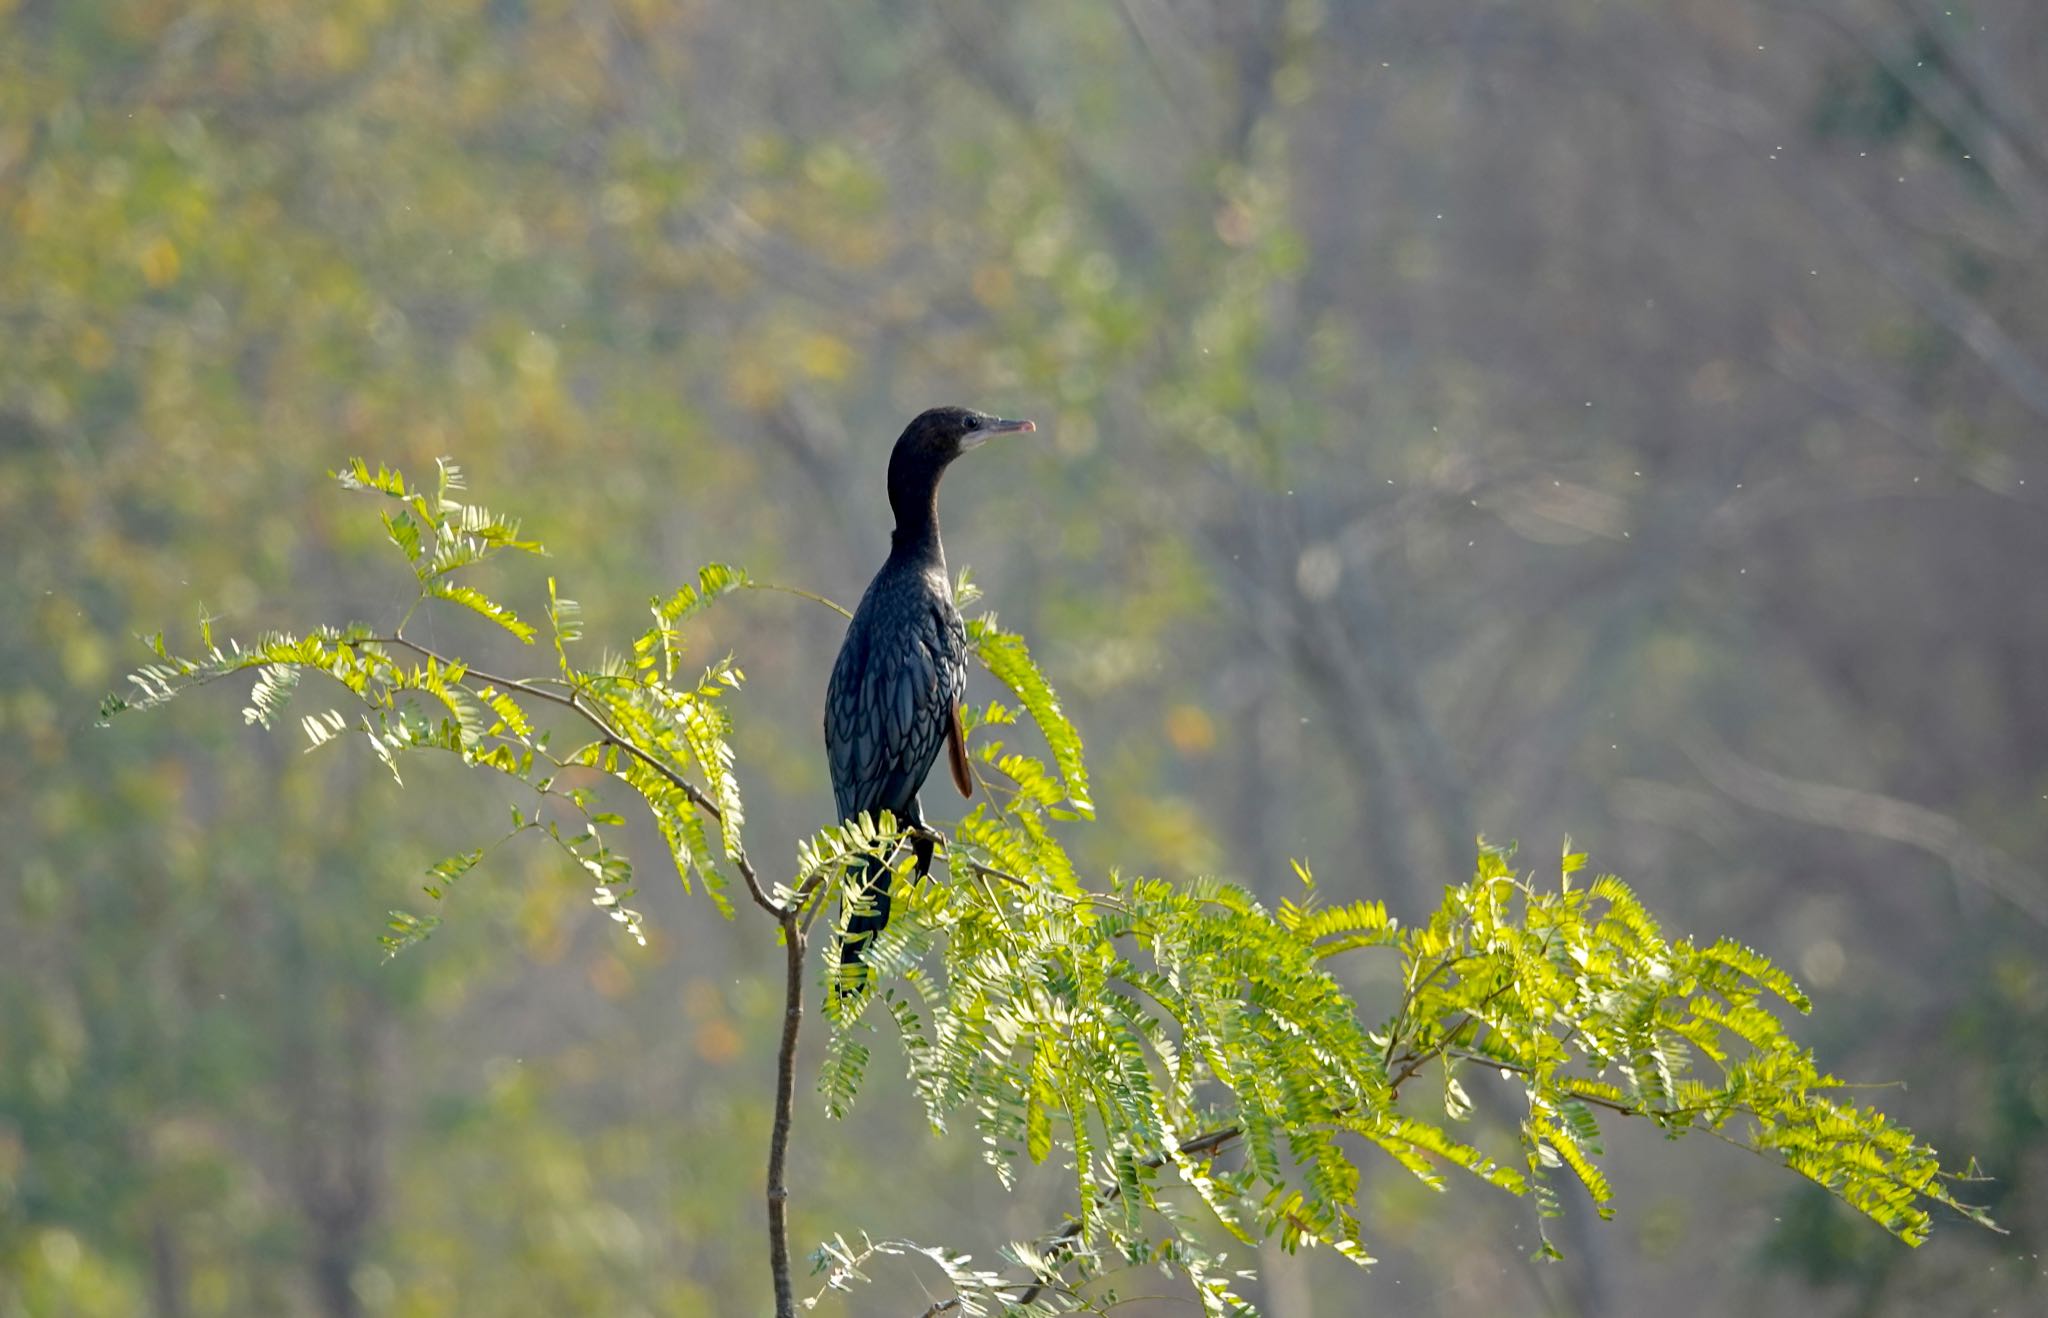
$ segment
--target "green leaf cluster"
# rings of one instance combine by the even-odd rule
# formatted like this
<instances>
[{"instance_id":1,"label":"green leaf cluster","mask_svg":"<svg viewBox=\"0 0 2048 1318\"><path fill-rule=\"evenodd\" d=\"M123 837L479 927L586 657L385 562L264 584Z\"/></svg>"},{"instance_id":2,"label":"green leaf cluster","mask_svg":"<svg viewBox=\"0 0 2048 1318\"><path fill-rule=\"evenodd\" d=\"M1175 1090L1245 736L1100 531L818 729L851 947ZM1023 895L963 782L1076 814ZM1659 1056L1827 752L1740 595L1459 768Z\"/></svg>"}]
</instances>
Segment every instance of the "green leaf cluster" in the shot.
<instances>
[{"instance_id":1,"label":"green leaf cluster","mask_svg":"<svg viewBox=\"0 0 2048 1318\"><path fill-rule=\"evenodd\" d=\"M934 882L899 881L896 915L867 951L861 980L826 994L833 1031L817 1086L831 1115L847 1112L867 1085L879 1035L890 1039L935 1132L969 1127L1006 1184L1029 1165L1055 1163L1072 1178L1072 1218L1048 1239L1008 1247L1021 1280L970 1268L965 1257L904 1242L829 1243L817 1257L831 1289L859 1279L870 1258L917 1252L943 1267L963 1311L1058 1312L1114 1305L1119 1270L1153 1264L1184 1276L1211 1314L1248 1312L1216 1238L1330 1248L1363 1265L1372 1261L1357 1200L1367 1162L1383 1156L1434 1189L1460 1171L1556 1215L1566 1179L1606 1214L1613 1196L1601 1167L1603 1119L1643 1119L1673 1138L1698 1131L1779 1160L1912 1245L1926 1239L1934 1205L1989 1221L1954 1197L1934 1151L1822 1070L1783 1023L1809 1005L1790 977L1748 947L1668 937L1619 878L1578 879L1586 859L1569 849L1553 879L1516 872L1512 848L1481 845L1474 878L1449 889L1427 921L1405 925L1377 901L1324 902L1307 865L1295 864L1300 891L1274 908L1230 882L1081 873L1054 828L1093 813L1081 739L1023 639L983 616L968 629L976 655L1018 704L994 703L975 718L974 763L988 791L945 842ZM822 831L799 846L791 877L763 892L747 859L726 698L743 680L730 657L687 676L683 624L721 597L758 583L722 564L650 607L651 625L623 652L580 663L581 612L547 581L553 671L509 679L414 643L403 631L414 610L435 599L474 611L528 642L534 629L455 575L505 549L540 552L511 522L452 499L461 475L444 463L431 498L396 472L355 462L339 478L397 503L383 523L420 588L400 623L384 634L362 624L218 644L203 619L198 657L177 657L158 636L129 696L107 698L107 715L253 670L248 719L273 726L308 671L333 679L361 706L354 727L395 775L404 756L435 751L514 780L509 839L532 831L561 849L592 885L592 903L641 939L631 861L607 839L624 820L601 805L601 789L623 789L652 813L683 883L697 879L727 913L728 865L789 931L860 900L848 887L874 855L908 866L896 820L862 818ZM480 846L432 865L423 891L437 905L487 856ZM1382 958L1396 992L1377 1002L1354 994L1350 959ZM394 953L433 934L439 916L393 912L384 943ZM1050 752L1050 763L989 734L1028 718ZM330 711L304 720L315 748L350 726Z\"/></svg>"},{"instance_id":2,"label":"green leaf cluster","mask_svg":"<svg viewBox=\"0 0 2048 1318\"><path fill-rule=\"evenodd\" d=\"M256 673L244 719L268 728L282 715L307 672L339 682L359 706L353 726L402 786L401 759L420 752L441 752L515 781L510 830L498 841L532 832L559 848L591 885L591 902L643 943L632 860L608 840L624 817L600 807L598 787L607 781L624 784L650 807L685 887L697 878L720 911L731 913L720 859L741 855L743 818L722 698L738 688L744 676L729 659L714 662L692 680L682 679L679 621L746 580L744 572L715 565L672 599L651 601L652 625L634 641L629 659L607 654L585 668L570 649L581 636L580 608L548 579L547 615L556 661L554 673L520 679L497 677L410 640L404 630L421 606L438 599L475 613L529 644L536 633L516 612L455 575L508 550L541 555L541 543L520 537L518 522L451 497L464 486L460 468L443 460L431 496L399 472L357 459L335 475L343 489L379 493L400 506L380 514L390 540L411 567L419 589L397 624L386 632L363 623L217 643L202 616L198 654L172 654L160 634L146 640L154 659L130 675L131 692L106 696L101 720L252 670ZM441 923L435 915L393 911L382 941L392 955L428 938ZM479 848L431 866L423 893L440 904L456 880L484 858ZM304 719L311 750L327 744L352 725L336 710ZM541 711L575 714L573 739L560 745ZM707 841L707 813L718 828L718 846Z\"/></svg>"},{"instance_id":3,"label":"green leaf cluster","mask_svg":"<svg viewBox=\"0 0 2048 1318\"><path fill-rule=\"evenodd\" d=\"M1667 938L1620 879L1572 883L1585 858L1568 854L1557 878L1544 883L1510 870L1511 848L1483 847L1474 880L1450 889L1427 923L1404 927L1377 902L1322 903L1305 866L1302 895L1271 910L1232 884L1113 876L1098 888L1083 887L1042 820L1048 808L1027 772L1003 800L978 807L953 835L950 882L915 889L868 957L885 980L881 1029L898 1035L913 1085L936 1129L970 1124L999 1176L1052 1158L1072 1170L1076 1213L1047 1256L1084 1280L1159 1258L1161 1218L1188 1275L1220 1276L1223 1262L1178 1228L1173 1187L1193 1189L1216 1222L1247 1245L1275 1235L1286 1248L1320 1244L1369 1264L1356 1204L1366 1158L1380 1153L1434 1189L1453 1168L1534 1203L1539 1222L1560 1212L1557 1179L1567 1176L1607 1216L1612 1193L1601 1167L1601 1118L1646 1119L1673 1137L1700 1131L1783 1162L1912 1245L1925 1240L1935 1204L1989 1222L1955 1197L1933 1151L1876 1109L1856 1104L1786 1032L1779 1009L1808 1007L1792 979L1752 949ZM1352 954L1388 958L1398 967L1399 999L1376 1006L1353 998L1336 970ZM868 1050L841 1034L823 1084L835 1112L851 1103ZM1478 1090L1508 1138L1473 1131ZM1225 1289L1205 1294L1212 1312L1231 1312Z\"/></svg>"}]
</instances>

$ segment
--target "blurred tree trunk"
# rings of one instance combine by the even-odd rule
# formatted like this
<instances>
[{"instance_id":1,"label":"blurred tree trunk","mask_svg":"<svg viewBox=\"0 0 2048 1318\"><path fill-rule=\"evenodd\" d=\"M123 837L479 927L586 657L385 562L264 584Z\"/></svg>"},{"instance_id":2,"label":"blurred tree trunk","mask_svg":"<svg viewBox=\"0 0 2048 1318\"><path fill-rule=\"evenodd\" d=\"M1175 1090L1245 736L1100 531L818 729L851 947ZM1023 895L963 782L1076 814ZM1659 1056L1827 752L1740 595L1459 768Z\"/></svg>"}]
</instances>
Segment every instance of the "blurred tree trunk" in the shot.
<instances>
[{"instance_id":1,"label":"blurred tree trunk","mask_svg":"<svg viewBox=\"0 0 2048 1318\"><path fill-rule=\"evenodd\" d=\"M151 1272L150 1290L152 1311L156 1318L186 1318L184 1268L176 1238L166 1217L160 1213L152 1221L150 1233L150 1250Z\"/></svg>"},{"instance_id":2,"label":"blurred tree trunk","mask_svg":"<svg viewBox=\"0 0 2048 1318\"><path fill-rule=\"evenodd\" d=\"M325 1039L319 1024L325 1017L312 1012L286 1038L291 1183L309 1232L307 1263L315 1299L326 1318L354 1318L362 1311L354 1281L380 1208L384 1171L385 1080L388 1023L381 1003L354 985L333 986L339 1018Z\"/></svg>"}]
</instances>

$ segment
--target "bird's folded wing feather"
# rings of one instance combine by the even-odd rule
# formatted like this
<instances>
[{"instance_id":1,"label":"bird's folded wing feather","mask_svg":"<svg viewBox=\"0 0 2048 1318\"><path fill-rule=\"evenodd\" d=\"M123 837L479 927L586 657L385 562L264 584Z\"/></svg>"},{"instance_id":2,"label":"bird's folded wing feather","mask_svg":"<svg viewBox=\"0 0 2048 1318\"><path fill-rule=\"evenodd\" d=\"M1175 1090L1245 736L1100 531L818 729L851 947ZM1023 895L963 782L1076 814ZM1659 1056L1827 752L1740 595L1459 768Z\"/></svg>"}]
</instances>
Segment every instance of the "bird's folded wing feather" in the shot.
<instances>
[{"instance_id":1,"label":"bird's folded wing feather","mask_svg":"<svg viewBox=\"0 0 2048 1318\"><path fill-rule=\"evenodd\" d=\"M951 708L947 731L947 746L949 766L954 784L963 797L971 798L973 794L973 785L966 748L960 708L956 703Z\"/></svg>"}]
</instances>

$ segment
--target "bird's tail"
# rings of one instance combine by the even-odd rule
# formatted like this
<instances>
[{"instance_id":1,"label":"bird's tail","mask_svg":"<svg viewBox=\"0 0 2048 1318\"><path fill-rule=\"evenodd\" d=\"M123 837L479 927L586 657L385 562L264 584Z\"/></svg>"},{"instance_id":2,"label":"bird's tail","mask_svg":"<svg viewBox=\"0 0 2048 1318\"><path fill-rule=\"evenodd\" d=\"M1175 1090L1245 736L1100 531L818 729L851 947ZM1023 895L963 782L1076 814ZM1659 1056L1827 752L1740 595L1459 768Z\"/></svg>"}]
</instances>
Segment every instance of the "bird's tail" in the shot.
<instances>
[{"instance_id":1,"label":"bird's tail","mask_svg":"<svg viewBox=\"0 0 2048 1318\"><path fill-rule=\"evenodd\" d=\"M840 950L841 992L854 992L866 979L853 969L862 966L866 947L888 924L891 906L890 891L894 876L893 867L881 857L868 856L847 887L848 899L855 907L847 920ZM928 876L933 855L933 843L921 837L911 842L916 859L916 874L920 879Z\"/></svg>"},{"instance_id":2,"label":"bird's tail","mask_svg":"<svg viewBox=\"0 0 2048 1318\"><path fill-rule=\"evenodd\" d=\"M890 889L893 878L893 869L879 857L870 856L864 861L861 871L847 887L849 900L855 907L847 920L840 952L841 966L848 967L861 965L864 950L869 941L887 925L890 911Z\"/></svg>"}]
</instances>

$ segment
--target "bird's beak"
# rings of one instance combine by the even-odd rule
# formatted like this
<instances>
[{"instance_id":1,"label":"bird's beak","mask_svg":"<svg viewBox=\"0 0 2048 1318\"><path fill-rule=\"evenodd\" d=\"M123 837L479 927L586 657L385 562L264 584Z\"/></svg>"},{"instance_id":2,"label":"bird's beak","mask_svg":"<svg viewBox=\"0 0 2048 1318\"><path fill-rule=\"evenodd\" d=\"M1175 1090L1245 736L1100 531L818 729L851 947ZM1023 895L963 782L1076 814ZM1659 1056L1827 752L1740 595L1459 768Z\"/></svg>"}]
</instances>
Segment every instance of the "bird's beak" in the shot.
<instances>
[{"instance_id":1,"label":"bird's beak","mask_svg":"<svg viewBox=\"0 0 2048 1318\"><path fill-rule=\"evenodd\" d=\"M1026 433L1035 432L1036 426L1032 420L1017 420L995 419L963 437L961 448L963 452L978 446L995 435L1010 433Z\"/></svg>"}]
</instances>

